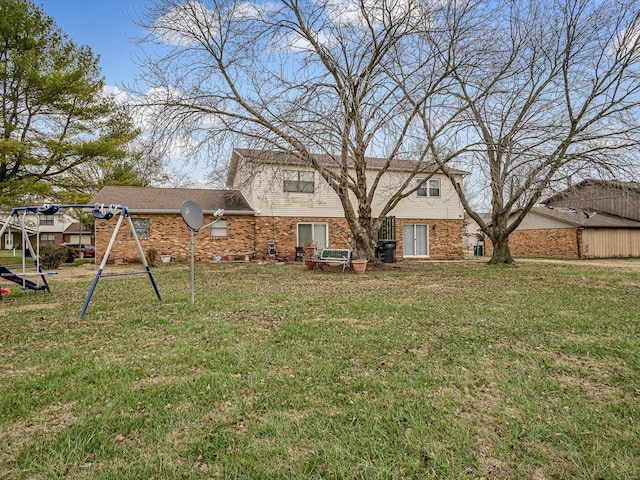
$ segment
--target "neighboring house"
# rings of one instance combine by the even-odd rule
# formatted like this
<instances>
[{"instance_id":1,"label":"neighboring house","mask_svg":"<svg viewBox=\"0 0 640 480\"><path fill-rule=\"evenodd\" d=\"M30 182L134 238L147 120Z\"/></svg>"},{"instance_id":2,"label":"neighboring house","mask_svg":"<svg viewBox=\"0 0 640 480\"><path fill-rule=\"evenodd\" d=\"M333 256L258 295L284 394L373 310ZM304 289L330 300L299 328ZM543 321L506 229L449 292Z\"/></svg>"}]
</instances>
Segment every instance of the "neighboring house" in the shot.
<instances>
[{"instance_id":1,"label":"neighboring house","mask_svg":"<svg viewBox=\"0 0 640 480\"><path fill-rule=\"evenodd\" d=\"M289 154L260 150L234 149L227 178L227 187L239 190L255 211L255 232L256 249L259 254L267 255L267 241L275 241L280 257L294 257L296 250L312 240L318 248L345 248L350 246L350 233L339 198L319 174ZM458 259L464 255L460 241L463 235L463 209L453 185L444 174L435 174L425 186L399 203L389 215L384 236L397 240L396 253L398 258ZM373 216L378 215L383 204L387 200L386 193L395 191L415 168L416 162L397 160L381 179L373 206ZM371 172L370 181L386 160L370 158L367 163ZM330 157L318 155L317 159L330 168ZM461 183L466 172L456 171L457 181Z\"/></svg>"},{"instance_id":2,"label":"neighboring house","mask_svg":"<svg viewBox=\"0 0 640 480\"><path fill-rule=\"evenodd\" d=\"M82 224L76 221L67 226L64 232L64 243L75 244L89 244L93 245L95 238L93 225Z\"/></svg>"},{"instance_id":3,"label":"neighboring house","mask_svg":"<svg viewBox=\"0 0 640 480\"><path fill-rule=\"evenodd\" d=\"M40 245L49 245L62 244L66 239L65 232L75 220L66 211L59 211L52 215L37 215L33 213L25 213L24 218L24 223L33 247L36 248L37 243L36 234L39 234ZM7 250L22 248L22 234L19 222L14 219L5 232L1 241L0 248ZM3 222L9 218L10 212L5 212L1 217ZM87 237L87 243L89 243L89 237Z\"/></svg>"},{"instance_id":4,"label":"neighboring house","mask_svg":"<svg viewBox=\"0 0 640 480\"><path fill-rule=\"evenodd\" d=\"M484 240L485 236L477 222L471 218L468 214L464 213L464 220L463 247L465 254L476 254L476 247L479 245L484 247ZM479 213L480 217L487 223L491 220L489 213Z\"/></svg>"},{"instance_id":5,"label":"neighboring house","mask_svg":"<svg viewBox=\"0 0 640 480\"><path fill-rule=\"evenodd\" d=\"M203 227L215 219L214 212L219 209L225 210L221 221L196 233L196 255L199 260L211 260L213 254L222 255L237 254L241 255L252 254L255 248L255 231L254 212L239 192L230 190L163 188L116 186L106 186L89 202L93 204L120 205L127 207L146 256L149 249L154 249L158 255L171 255L173 260L184 261L189 260L190 250L190 231L182 218L180 210L183 201L188 200L195 202L201 207L204 215ZM132 261L140 258L127 222L123 222L110 256L113 259L119 258ZM100 262L104 255L117 221L118 214L109 220L95 220L95 231L96 261Z\"/></svg>"},{"instance_id":6,"label":"neighboring house","mask_svg":"<svg viewBox=\"0 0 640 480\"><path fill-rule=\"evenodd\" d=\"M533 257L582 258L615 258L640 257L640 189L637 183L609 182L594 180L586 180L546 199L543 203L546 207L534 207L508 239L512 256ZM491 254L491 244L487 241L487 254Z\"/></svg>"}]
</instances>

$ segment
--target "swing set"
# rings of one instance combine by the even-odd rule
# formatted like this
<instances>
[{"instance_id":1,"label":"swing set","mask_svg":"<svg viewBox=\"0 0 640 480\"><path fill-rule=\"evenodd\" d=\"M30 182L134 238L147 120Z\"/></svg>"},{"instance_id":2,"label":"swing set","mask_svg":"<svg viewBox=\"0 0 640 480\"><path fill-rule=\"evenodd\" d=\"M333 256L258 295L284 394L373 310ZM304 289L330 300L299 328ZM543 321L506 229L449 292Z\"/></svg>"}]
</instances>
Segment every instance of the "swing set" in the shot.
<instances>
[{"instance_id":1,"label":"swing set","mask_svg":"<svg viewBox=\"0 0 640 480\"><path fill-rule=\"evenodd\" d=\"M40 238L39 231L41 215L52 215L62 209L74 208L83 209L90 209L94 218L108 220L117 215L117 222L102 260L80 313L79 318L83 317L95 290L98 282L101 278L144 274L148 276L157 298L161 301L161 296L142 248L139 238L135 229L127 207L119 205L89 204L46 204L41 206L19 207L13 208L0 231L0 238L11 225L16 225L20 228L22 235L22 272L18 273L11 272L5 265L0 265L0 277L7 280L21 285L23 290L29 289L39 291L45 290L50 293L50 288L46 279L46 275L56 274L58 272L44 272L41 267L39 258L40 246ZM143 271L116 273L103 273L119 231L124 220L126 218L144 267ZM27 222L25 217L29 214L36 214L36 247L35 250L27 232ZM35 271L31 273L27 272L26 265L26 254L28 250L34 262ZM26 279L28 275L36 276L36 281ZM2 294L0 290L0 300Z\"/></svg>"}]
</instances>

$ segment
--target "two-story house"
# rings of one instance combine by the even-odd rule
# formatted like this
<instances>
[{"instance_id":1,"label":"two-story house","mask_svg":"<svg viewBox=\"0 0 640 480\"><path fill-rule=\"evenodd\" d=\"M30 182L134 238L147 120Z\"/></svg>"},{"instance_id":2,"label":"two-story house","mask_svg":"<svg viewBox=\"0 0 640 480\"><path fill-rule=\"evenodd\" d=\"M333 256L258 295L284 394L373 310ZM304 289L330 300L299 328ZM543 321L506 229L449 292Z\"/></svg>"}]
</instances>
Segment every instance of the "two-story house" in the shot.
<instances>
[{"instance_id":1,"label":"two-story house","mask_svg":"<svg viewBox=\"0 0 640 480\"><path fill-rule=\"evenodd\" d=\"M225 209L224 216L220 222L198 233L196 240L196 256L201 260L211 260L214 255L224 257L235 254L243 258L248 254L257 258L268 258L268 242L275 242L279 258L294 259L299 248L312 241L317 248L349 248L351 235L339 198L318 173L287 155L275 152L234 149L227 177L227 190L126 187L104 187L90 203L127 205L144 249L154 248L160 255L171 255L173 259L187 260L189 252L189 231L180 215L180 204L187 199L196 202L203 210L205 224L212 222L216 209ZM397 258L453 259L462 258L463 209L452 184L445 175L435 174L424 186L402 201L394 208L385 224L384 237L397 240ZM415 166L415 162L398 162L383 176L374 205L374 216L379 212L387 194L397 188ZM103 255L113 230L114 221L96 220L96 256L99 262ZM114 256L135 258L137 254L129 228L124 226L114 248ZM383 160L368 158L372 176ZM456 172L457 181L462 182L465 172Z\"/></svg>"},{"instance_id":2,"label":"two-story house","mask_svg":"<svg viewBox=\"0 0 640 480\"><path fill-rule=\"evenodd\" d=\"M37 241L36 235L39 236L40 245L48 245L61 244L65 242L73 242L78 243L81 235L83 243L93 243L93 229L83 226L66 211L59 211L50 215L42 215L29 212L25 212L22 221L30 241L35 248ZM1 215L4 221L9 220L9 225L6 229L2 239L1 248L7 250L22 249L22 228L19 221L15 218L10 218L8 213Z\"/></svg>"},{"instance_id":3,"label":"two-story house","mask_svg":"<svg viewBox=\"0 0 640 480\"><path fill-rule=\"evenodd\" d=\"M291 256L297 248L312 240L318 248L345 248L349 246L350 232L339 197L321 177L319 173L302 163L294 156L273 151L234 149L227 178L227 187L240 191L255 211L256 250L264 254L268 241L274 241L281 255ZM461 241L463 233L463 208L454 187L447 176L440 173L434 175L424 186L400 202L390 213L383 236L397 241L397 258L457 259L463 256ZM417 162L395 161L381 179L374 198L372 215L378 216L383 205L415 169ZM370 157L367 161L369 185L386 160ZM318 155L317 160L330 166L331 158ZM455 171L456 181L462 183L465 172ZM418 182L426 177L413 179Z\"/></svg>"}]
</instances>

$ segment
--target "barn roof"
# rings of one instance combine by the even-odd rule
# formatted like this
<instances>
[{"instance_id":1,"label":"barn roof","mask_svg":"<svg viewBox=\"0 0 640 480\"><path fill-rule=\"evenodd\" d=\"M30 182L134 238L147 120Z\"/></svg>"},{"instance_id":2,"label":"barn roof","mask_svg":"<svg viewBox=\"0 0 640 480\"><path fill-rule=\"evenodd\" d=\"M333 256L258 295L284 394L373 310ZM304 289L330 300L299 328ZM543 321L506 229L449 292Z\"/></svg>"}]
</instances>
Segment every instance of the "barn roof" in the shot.
<instances>
[{"instance_id":1,"label":"barn roof","mask_svg":"<svg viewBox=\"0 0 640 480\"><path fill-rule=\"evenodd\" d=\"M610 214L591 210L581 209L541 207L533 207L531 212L569 224L586 228L640 228L640 222Z\"/></svg>"},{"instance_id":2,"label":"barn roof","mask_svg":"<svg viewBox=\"0 0 640 480\"><path fill-rule=\"evenodd\" d=\"M586 187L595 186L614 190L638 193L640 193L640 182L629 182L593 179L586 179L571 186L547 198L540 203L544 204L548 204L559 201Z\"/></svg>"}]
</instances>

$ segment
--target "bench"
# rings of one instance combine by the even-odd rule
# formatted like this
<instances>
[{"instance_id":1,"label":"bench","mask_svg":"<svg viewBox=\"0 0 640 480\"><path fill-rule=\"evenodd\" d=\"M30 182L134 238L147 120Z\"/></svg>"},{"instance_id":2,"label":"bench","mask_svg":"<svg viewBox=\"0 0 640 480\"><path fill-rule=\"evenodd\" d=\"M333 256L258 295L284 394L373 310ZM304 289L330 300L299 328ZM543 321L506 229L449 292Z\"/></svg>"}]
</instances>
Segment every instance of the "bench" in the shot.
<instances>
[{"instance_id":1,"label":"bench","mask_svg":"<svg viewBox=\"0 0 640 480\"><path fill-rule=\"evenodd\" d=\"M316 267L321 266L325 264L342 265L342 271L344 272L345 268L350 266L352 254L352 250L348 249L330 249L326 248L321 250L320 255L314 259Z\"/></svg>"}]
</instances>

